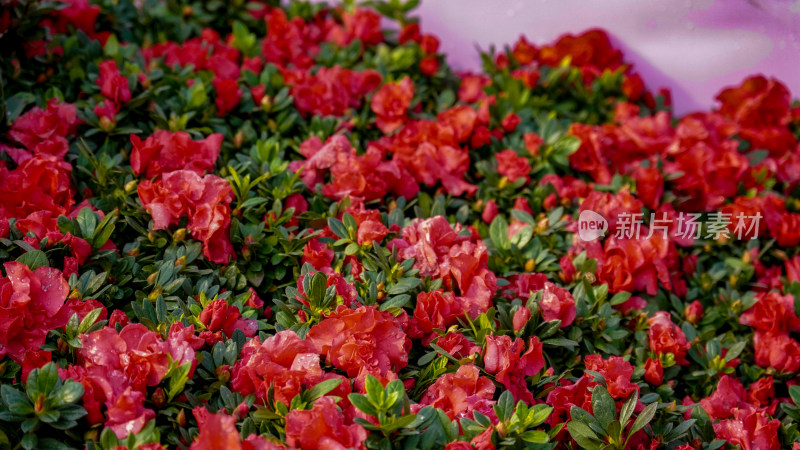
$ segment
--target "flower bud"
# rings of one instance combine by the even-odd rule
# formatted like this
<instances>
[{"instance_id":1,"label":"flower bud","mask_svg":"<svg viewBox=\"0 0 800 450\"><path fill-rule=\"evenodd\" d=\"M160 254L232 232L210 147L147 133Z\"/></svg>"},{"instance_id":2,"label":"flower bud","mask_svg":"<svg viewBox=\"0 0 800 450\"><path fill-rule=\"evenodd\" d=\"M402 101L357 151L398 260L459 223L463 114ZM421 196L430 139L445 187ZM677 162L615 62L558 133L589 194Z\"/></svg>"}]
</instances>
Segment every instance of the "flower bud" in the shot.
<instances>
[{"instance_id":1,"label":"flower bud","mask_svg":"<svg viewBox=\"0 0 800 450\"><path fill-rule=\"evenodd\" d=\"M160 409L164 407L167 401L166 395L163 388L159 387L152 393L151 400L156 407L156 408Z\"/></svg>"},{"instance_id":2,"label":"flower bud","mask_svg":"<svg viewBox=\"0 0 800 450\"><path fill-rule=\"evenodd\" d=\"M261 100L260 103L260 108L265 112L269 112L271 109L273 105L271 97L268 95L264 95Z\"/></svg>"},{"instance_id":3,"label":"flower bud","mask_svg":"<svg viewBox=\"0 0 800 450\"><path fill-rule=\"evenodd\" d=\"M131 193L135 191L137 187L138 182L139 181L134 179L125 184L124 189L126 193Z\"/></svg>"},{"instance_id":4,"label":"flower bud","mask_svg":"<svg viewBox=\"0 0 800 450\"><path fill-rule=\"evenodd\" d=\"M186 423L186 418L185 411L184 409L180 409L180 410L176 416L176 423L181 427L185 427Z\"/></svg>"},{"instance_id":5,"label":"flower bud","mask_svg":"<svg viewBox=\"0 0 800 450\"><path fill-rule=\"evenodd\" d=\"M536 264L535 260L534 259L531 259L527 260L524 266L525 271L528 272L533 272L535 268Z\"/></svg>"},{"instance_id":6,"label":"flower bud","mask_svg":"<svg viewBox=\"0 0 800 450\"><path fill-rule=\"evenodd\" d=\"M186 237L187 232L185 228L180 228L174 232L172 237L174 242L179 242L183 241Z\"/></svg>"},{"instance_id":7,"label":"flower bud","mask_svg":"<svg viewBox=\"0 0 800 450\"><path fill-rule=\"evenodd\" d=\"M684 313L687 321L695 325L700 322L704 314L703 305L697 300L686 306Z\"/></svg>"},{"instance_id":8,"label":"flower bud","mask_svg":"<svg viewBox=\"0 0 800 450\"><path fill-rule=\"evenodd\" d=\"M223 365L216 368L215 374L220 382L226 383L230 380L231 376L230 367L229 365Z\"/></svg>"},{"instance_id":9,"label":"flower bud","mask_svg":"<svg viewBox=\"0 0 800 450\"><path fill-rule=\"evenodd\" d=\"M525 327L531 316L530 309L522 305L515 313L513 317L512 322L513 328L515 332L519 332Z\"/></svg>"},{"instance_id":10,"label":"flower bud","mask_svg":"<svg viewBox=\"0 0 800 450\"><path fill-rule=\"evenodd\" d=\"M156 286L153 290L149 295L148 298L151 302L155 302L158 298L163 292L163 288L160 286Z\"/></svg>"},{"instance_id":11,"label":"flower bud","mask_svg":"<svg viewBox=\"0 0 800 450\"><path fill-rule=\"evenodd\" d=\"M115 123L112 119L107 116L102 116L99 120L99 125L102 130L108 133L112 131L115 127Z\"/></svg>"}]
</instances>

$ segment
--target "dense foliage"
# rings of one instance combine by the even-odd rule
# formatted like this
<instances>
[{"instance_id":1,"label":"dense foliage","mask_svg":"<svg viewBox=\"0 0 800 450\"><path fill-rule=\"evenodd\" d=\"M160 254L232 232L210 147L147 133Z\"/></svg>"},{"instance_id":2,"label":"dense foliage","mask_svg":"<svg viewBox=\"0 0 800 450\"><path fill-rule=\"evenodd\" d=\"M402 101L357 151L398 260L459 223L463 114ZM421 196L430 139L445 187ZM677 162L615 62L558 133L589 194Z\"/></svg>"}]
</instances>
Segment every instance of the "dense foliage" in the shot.
<instances>
[{"instance_id":1,"label":"dense foliage","mask_svg":"<svg viewBox=\"0 0 800 450\"><path fill-rule=\"evenodd\" d=\"M537 46L522 38L511 47L485 52L481 73L456 73L410 14L417 0L329 6L307 2L138 0L13 0L0 3L0 261L0 449L78 448L101 449L449 448L778 449L800 441L800 322L797 298L800 293L800 109L780 82L757 75L720 92L714 111L672 116L668 91L652 92L600 29ZM606 221L599 239L581 234L598 217Z\"/></svg>"}]
</instances>

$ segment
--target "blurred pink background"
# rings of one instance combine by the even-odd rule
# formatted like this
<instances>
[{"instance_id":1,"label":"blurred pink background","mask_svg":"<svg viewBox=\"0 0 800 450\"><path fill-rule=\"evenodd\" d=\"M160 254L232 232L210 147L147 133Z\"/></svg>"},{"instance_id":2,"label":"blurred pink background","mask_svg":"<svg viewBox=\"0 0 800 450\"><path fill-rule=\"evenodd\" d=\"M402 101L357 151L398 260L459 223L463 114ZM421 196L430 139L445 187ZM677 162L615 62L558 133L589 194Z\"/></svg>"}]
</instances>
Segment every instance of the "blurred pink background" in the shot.
<instances>
[{"instance_id":1,"label":"blurred pink background","mask_svg":"<svg viewBox=\"0 0 800 450\"><path fill-rule=\"evenodd\" d=\"M716 94L724 87L738 83L748 75L760 73L777 78L786 84L796 98L800 98L800 0L505 0L424 0L414 13L420 17L423 32L434 32L441 40L441 51L447 55L449 63L458 70L480 70L480 62L476 46L487 50L493 43L499 50L505 44L513 44L522 33L534 44L549 43L565 32L577 33L593 27L604 27L610 34L615 45L622 48L626 57L642 75L649 88L669 87L672 91L675 111L680 114L713 106Z\"/></svg>"}]
</instances>

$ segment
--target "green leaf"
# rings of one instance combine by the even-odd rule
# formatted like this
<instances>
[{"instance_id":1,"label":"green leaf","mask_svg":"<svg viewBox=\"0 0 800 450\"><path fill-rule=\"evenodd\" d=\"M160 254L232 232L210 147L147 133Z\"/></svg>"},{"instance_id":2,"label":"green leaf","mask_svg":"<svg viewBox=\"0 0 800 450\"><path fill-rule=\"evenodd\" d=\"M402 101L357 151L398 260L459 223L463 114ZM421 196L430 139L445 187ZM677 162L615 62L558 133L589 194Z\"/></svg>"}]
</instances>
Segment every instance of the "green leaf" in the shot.
<instances>
[{"instance_id":1,"label":"green leaf","mask_svg":"<svg viewBox=\"0 0 800 450\"><path fill-rule=\"evenodd\" d=\"M83 207L76 218L82 237L87 240L92 238L96 229L98 216L89 207Z\"/></svg>"},{"instance_id":2,"label":"green leaf","mask_svg":"<svg viewBox=\"0 0 800 450\"><path fill-rule=\"evenodd\" d=\"M313 402L318 399L335 389L341 384L342 380L340 379L329 379L316 384L311 390L307 391L307 402Z\"/></svg>"},{"instance_id":3,"label":"green leaf","mask_svg":"<svg viewBox=\"0 0 800 450\"><path fill-rule=\"evenodd\" d=\"M51 361L41 368L32 370L29 375L26 385L26 391L30 399L35 401L40 394L47 396L52 392L55 387L59 384L60 380L56 364Z\"/></svg>"},{"instance_id":4,"label":"green leaf","mask_svg":"<svg viewBox=\"0 0 800 450\"><path fill-rule=\"evenodd\" d=\"M12 123L20 115L27 105L36 101L36 96L28 92L19 92L6 99L6 114L5 121L8 123Z\"/></svg>"},{"instance_id":5,"label":"green leaf","mask_svg":"<svg viewBox=\"0 0 800 450\"><path fill-rule=\"evenodd\" d=\"M420 285L422 281L418 278L406 277L401 279L387 290L387 295L396 295L404 293L409 291L415 288Z\"/></svg>"},{"instance_id":6,"label":"green leaf","mask_svg":"<svg viewBox=\"0 0 800 450\"><path fill-rule=\"evenodd\" d=\"M32 270L42 267L49 266L49 261L45 253L39 250L33 250L25 253L19 257L15 260L28 266Z\"/></svg>"},{"instance_id":7,"label":"green leaf","mask_svg":"<svg viewBox=\"0 0 800 450\"><path fill-rule=\"evenodd\" d=\"M508 225L505 218L501 215L497 215L491 223L489 232L490 238L497 249L509 249L508 229Z\"/></svg>"},{"instance_id":8,"label":"green leaf","mask_svg":"<svg viewBox=\"0 0 800 450\"><path fill-rule=\"evenodd\" d=\"M75 402L80 399L84 392L82 384L71 380L68 380L63 386L56 391L52 398L54 406L61 407Z\"/></svg>"},{"instance_id":9,"label":"green leaf","mask_svg":"<svg viewBox=\"0 0 800 450\"><path fill-rule=\"evenodd\" d=\"M633 435L638 431L642 429L652 420L655 415L656 411L658 407L658 403L654 402L646 406L644 410L640 413L634 422L628 435Z\"/></svg>"},{"instance_id":10,"label":"green leaf","mask_svg":"<svg viewBox=\"0 0 800 450\"><path fill-rule=\"evenodd\" d=\"M549 438L548 434L544 431L540 430L530 430L520 435L521 439L526 442L540 444L545 444L549 442Z\"/></svg>"},{"instance_id":11,"label":"green leaf","mask_svg":"<svg viewBox=\"0 0 800 450\"><path fill-rule=\"evenodd\" d=\"M371 375L367 375L365 386L370 401L376 405L381 405L382 401L383 391L383 387L381 383L375 377Z\"/></svg>"},{"instance_id":12,"label":"green leaf","mask_svg":"<svg viewBox=\"0 0 800 450\"><path fill-rule=\"evenodd\" d=\"M366 396L360 394L354 393L348 394L348 398L353 405L358 409L364 413L371 416L376 416L378 412Z\"/></svg>"},{"instance_id":13,"label":"green leaf","mask_svg":"<svg viewBox=\"0 0 800 450\"><path fill-rule=\"evenodd\" d=\"M349 234L347 230L344 226L341 221L334 217L329 217L327 221L330 228L333 233L340 238L345 239L349 239Z\"/></svg>"},{"instance_id":14,"label":"green leaf","mask_svg":"<svg viewBox=\"0 0 800 450\"><path fill-rule=\"evenodd\" d=\"M620 421L623 426L625 426L632 415L638 402L638 390L634 390L628 397L622 405L620 412Z\"/></svg>"},{"instance_id":15,"label":"green leaf","mask_svg":"<svg viewBox=\"0 0 800 450\"><path fill-rule=\"evenodd\" d=\"M188 374L191 369L192 363L190 362L186 362L175 369L171 375L168 387L168 397L170 401L177 395L182 392L185 385L188 380Z\"/></svg>"},{"instance_id":16,"label":"green leaf","mask_svg":"<svg viewBox=\"0 0 800 450\"><path fill-rule=\"evenodd\" d=\"M603 445L602 441L597 436L586 424L574 420L567 423L567 428L570 435L582 448L590 450L600 449Z\"/></svg>"},{"instance_id":17,"label":"green leaf","mask_svg":"<svg viewBox=\"0 0 800 450\"><path fill-rule=\"evenodd\" d=\"M80 323L77 330L79 334L85 333L96 321L104 309L100 308L96 308L88 313L83 319Z\"/></svg>"},{"instance_id":18,"label":"green leaf","mask_svg":"<svg viewBox=\"0 0 800 450\"><path fill-rule=\"evenodd\" d=\"M494 408L499 420L503 422L512 416L514 409L514 400L512 395L510 391L506 390L500 396L497 403Z\"/></svg>"},{"instance_id":19,"label":"green leaf","mask_svg":"<svg viewBox=\"0 0 800 450\"><path fill-rule=\"evenodd\" d=\"M619 292L612 297L609 302L612 306L620 305L620 304L624 303L631 297L631 293L625 292Z\"/></svg>"},{"instance_id":20,"label":"green leaf","mask_svg":"<svg viewBox=\"0 0 800 450\"><path fill-rule=\"evenodd\" d=\"M789 387L789 393L792 400L794 404L800 406L800 385L793 385Z\"/></svg>"},{"instance_id":21,"label":"green leaf","mask_svg":"<svg viewBox=\"0 0 800 450\"><path fill-rule=\"evenodd\" d=\"M593 388L591 399L592 409L595 417L603 429L607 429L610 423L616 419L616 407L615 402L604 386L599 385Z\"/></svg>"}]
</instances>

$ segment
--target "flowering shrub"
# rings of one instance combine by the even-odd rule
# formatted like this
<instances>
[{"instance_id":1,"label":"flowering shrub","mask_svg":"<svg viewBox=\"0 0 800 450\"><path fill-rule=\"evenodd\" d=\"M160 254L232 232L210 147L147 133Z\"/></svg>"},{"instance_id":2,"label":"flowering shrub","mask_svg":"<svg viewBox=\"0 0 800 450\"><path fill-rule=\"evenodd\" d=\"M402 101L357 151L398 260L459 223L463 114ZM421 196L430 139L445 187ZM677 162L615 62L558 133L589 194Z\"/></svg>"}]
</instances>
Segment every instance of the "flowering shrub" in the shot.
<instances>
[{"instance_id":1,"label":"flowering shrub","mask_svg":"<svg viewBox=\"0 0 800 450\"><path fill-rule=\"evenodd\" d=\"M712 111L673 117L668 90L652 91L602 30L591 30L541 45L525 40L483 55L483 71L457 74L410 13L417 1L376 2L369 6L274 1L188 2L77 0L13 0L0 3L0 261L0 448L164 449L399 448L778 449L800 444L800 190L800 106L781 82L758 75L722 90Z\"/></svg>"}]
</instances>

